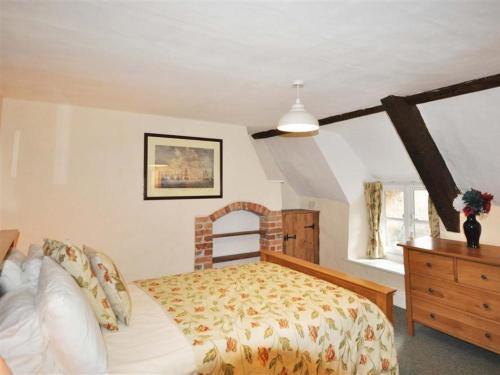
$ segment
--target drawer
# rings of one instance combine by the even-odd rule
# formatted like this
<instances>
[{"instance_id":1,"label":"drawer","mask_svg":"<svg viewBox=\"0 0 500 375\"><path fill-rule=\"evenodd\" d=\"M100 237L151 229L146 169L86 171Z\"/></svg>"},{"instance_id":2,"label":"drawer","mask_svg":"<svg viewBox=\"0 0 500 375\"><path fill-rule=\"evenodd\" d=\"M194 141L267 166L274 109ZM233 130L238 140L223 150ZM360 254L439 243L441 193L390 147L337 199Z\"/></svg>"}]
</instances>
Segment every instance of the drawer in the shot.
<instances>
[{"instance_id":1,"label":"drawer","mask_svg":"<svg viewBox=\"0 0 500 375\"><path fill-rule=\"evenodd\" d=\"M500 296L486 291L479 291L476 289L471 289L457 284L457 283L440 280L439 281L420 275L411 275L411 288L413 296L420 296L441 304L452 307L486 318L500 322Z\"/></svg>"},{"instance_id":2,"label":"drawer","mask_svg":"<svg viewBox=\"0 0 500 375\"><path fill-rule=\"evenodd\" d=\"M457 274L459 283L477 287L500 293L500 267L462 260L457 260Z\"/></svg>"},{"instance_id":3,"label":"drawer","mask_svg":"<svg viewBox=\"0 0 500 375\"><path fill-rule=\"evenodd\" d=\"M454 276L453 259L448 257L438 255L428 254L423 252L410 250L409 253L410 273L414 273L426 275L442 279L454 281Z\"/></svg>"},{"instance_id":4,"label":"drawer","mask_svg":"<svg viewBox=\"0 0 500 375\"><path fill-rule=\"evenodd\" d=\"M414 297L412 305L413 318L417 321L428 326L478 345L500 354L500 324L471 315L428 302L423 299Z\"/></svg>"}]
</instances>

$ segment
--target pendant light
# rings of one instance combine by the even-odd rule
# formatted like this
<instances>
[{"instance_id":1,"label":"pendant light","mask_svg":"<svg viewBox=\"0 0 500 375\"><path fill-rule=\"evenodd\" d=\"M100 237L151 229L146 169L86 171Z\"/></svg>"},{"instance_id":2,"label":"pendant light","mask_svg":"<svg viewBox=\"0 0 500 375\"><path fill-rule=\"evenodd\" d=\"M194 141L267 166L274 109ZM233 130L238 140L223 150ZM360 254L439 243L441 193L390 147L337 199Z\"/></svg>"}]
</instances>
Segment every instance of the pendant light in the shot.
<instances>
[{"instance_id":1,"label":"pendant light","mask_svg":"<svg viewBox=\"0 0 500 375\"><path fill-rule=\"evenodd\" d=\"M299 91L304 85L303 81L297 80L293 82L293 85L296 89L296 101L292 106L290 111L281 118L277 127L278 130L286 132L310 132L315 131L319 129L319 125L317 119L305 110L305 106L301 103L299 95Z\"/></svg>"}]
</instances>

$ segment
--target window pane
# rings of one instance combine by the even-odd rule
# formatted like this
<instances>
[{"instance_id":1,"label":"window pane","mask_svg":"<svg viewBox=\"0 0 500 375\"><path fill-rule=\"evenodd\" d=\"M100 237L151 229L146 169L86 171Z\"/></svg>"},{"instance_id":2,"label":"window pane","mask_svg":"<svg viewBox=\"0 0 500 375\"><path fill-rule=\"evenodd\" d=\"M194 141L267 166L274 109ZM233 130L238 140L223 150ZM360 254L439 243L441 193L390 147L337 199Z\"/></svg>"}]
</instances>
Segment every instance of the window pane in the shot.
<instances>
[{"instance_id":1,"label":"window pane","mask_svg":"<svg viewBox=\"0 0 500 375\"><path fill-rule=\"evenodd\" d=\"M387 218L396 218L403 219L404 215L404 195L403 191L397 190L384 190L385 198L385 213Z\"/></svg>"},{"instance_id":2,"label":"window pane","mask_svg":"<svg viewBox=\"0 0 500 375\"><path fill-rule=\"evenodd\" d=\"M405 241L405 236L404 223L403 221L387 219L386 222L386 226L387 246L394 249L396 247L397 243L401 243Z\"/></svg>"},{"instance_id":3,"label":"window pane","mask_svg":"<svg viewBox=\"0 0 500 375\"><path fill-rule=\"evenodd\" d=\"M419 222L415 223L415 236L416 238L430 235L430 231L429 224L427 223L417 223Z\"/></svg>"},{"instance_id":4,"label":"window pane","mask_svg":"<svg viewBox=\"0 0 500 375\"><path fill-rule=\"evenodd\" d=\"M416 190L414 191L415 213L415 219L420 220L428 221L428 192L425 190Z\"/></svg>"}]
</instances>

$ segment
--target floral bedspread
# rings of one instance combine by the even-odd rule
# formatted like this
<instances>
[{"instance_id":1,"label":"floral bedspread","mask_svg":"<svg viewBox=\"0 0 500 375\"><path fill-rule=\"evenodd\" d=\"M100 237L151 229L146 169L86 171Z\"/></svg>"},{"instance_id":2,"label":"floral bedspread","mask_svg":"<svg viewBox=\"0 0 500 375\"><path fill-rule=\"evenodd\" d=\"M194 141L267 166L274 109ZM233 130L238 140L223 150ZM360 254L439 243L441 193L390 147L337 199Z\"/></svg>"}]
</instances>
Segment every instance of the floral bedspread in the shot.
<instances>
[{"instance_id":1,"label":"floral bedspread","mask_svg":"<svg viewBox=\"0 0 500 375\"><path fill-rule=\"evenodd\" d=\"M202 374L304 374L398 374L393 327L378 307L365 298L342 288L293 270L271 263L262 262L255 264L249 264L139 281L137 285L158 301L192 343L198 372Z\"/></svg>"}]
</instances>

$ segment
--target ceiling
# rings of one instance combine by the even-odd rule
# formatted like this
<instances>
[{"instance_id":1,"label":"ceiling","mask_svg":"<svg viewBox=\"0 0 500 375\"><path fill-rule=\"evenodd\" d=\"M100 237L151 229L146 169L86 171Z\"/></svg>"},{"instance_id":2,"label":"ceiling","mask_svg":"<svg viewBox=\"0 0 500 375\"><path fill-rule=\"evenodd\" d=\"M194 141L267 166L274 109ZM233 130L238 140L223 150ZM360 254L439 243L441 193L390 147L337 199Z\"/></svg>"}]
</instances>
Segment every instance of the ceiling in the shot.
<instances>
[{"instance_id":1,"label":"ceiling","mask_svg":"<svg viewBox=\"0 0 500 375\"><path fill-rule=\"evenodd\" d=\"M500 1L413 1L397 2L379 1L291 2L165 1L161 2L121 1L26 2L1 0L0 7L0 96L50 101L201 119L249 126L251 131L274 127L280 116L287 111L293 100L291 81L302 78L306 83L303 99L309 111L319 118L379 104L380 98L389 94L406 95L496 73L500 64Z\"/></svg>"}]
</instances>

